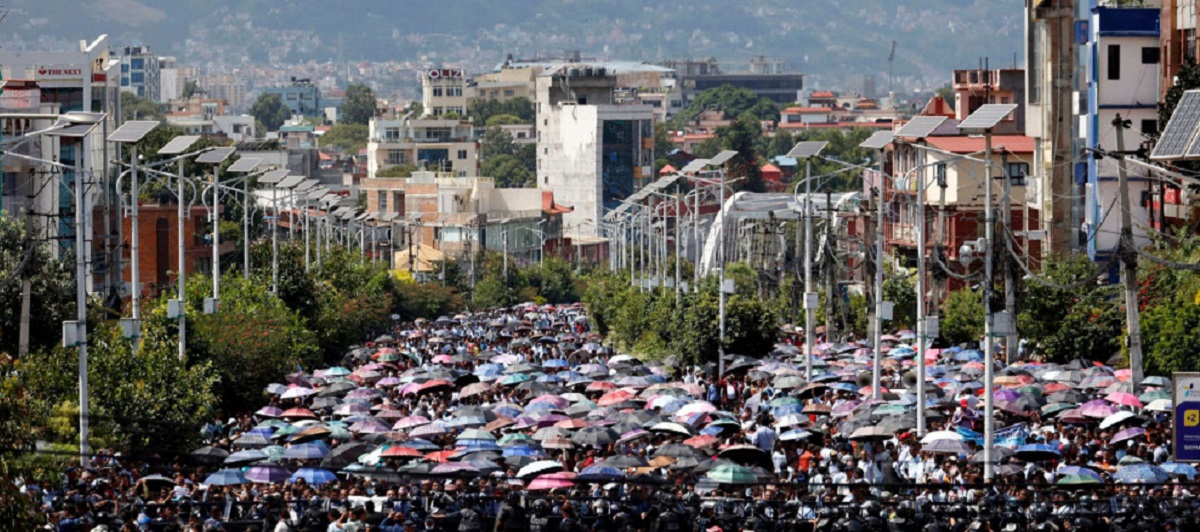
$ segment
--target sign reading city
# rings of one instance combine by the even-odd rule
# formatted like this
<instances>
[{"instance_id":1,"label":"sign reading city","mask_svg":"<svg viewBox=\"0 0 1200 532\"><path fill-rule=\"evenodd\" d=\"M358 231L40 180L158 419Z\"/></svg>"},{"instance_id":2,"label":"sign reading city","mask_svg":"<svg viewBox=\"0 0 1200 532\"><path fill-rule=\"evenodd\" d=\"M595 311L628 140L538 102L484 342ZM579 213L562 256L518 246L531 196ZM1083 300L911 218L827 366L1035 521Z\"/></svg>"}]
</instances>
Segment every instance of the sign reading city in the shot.
<instances>
[{"instance_id":1,"label":"sign reading city","mask_svg":"<svg viewBox=\"0 0 1200 532\"><path fill-rule=\"evenodd\" d=\"M1174 431L1173 438L1174 460L1181 462L1200 462L1200 373L1192 372L1181 372L1172 374L1172 382L1174 413Z\"/></svg>"},{"instance_id":2,"label":"sign reading city","mask_svg":"<svg viewBox=\"0 0 1200 532\"><path fill-rule=\"evenodd\" d=\"M427 76L432 79L451 78L458 79L463 78L465 72L461 69L434 69L427 72Z\"/></svg>"}]
</instances>

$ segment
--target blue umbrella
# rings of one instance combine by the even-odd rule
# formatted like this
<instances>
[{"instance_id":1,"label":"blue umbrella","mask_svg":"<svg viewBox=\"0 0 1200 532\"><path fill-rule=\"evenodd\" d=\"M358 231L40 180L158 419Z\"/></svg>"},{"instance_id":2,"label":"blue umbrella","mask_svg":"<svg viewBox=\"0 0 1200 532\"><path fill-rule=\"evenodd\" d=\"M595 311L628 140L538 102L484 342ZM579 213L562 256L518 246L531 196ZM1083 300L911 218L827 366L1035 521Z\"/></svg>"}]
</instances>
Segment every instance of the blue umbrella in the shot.
<instances>
[{"instance_id":1,"label":"blue umbrella","mask_svg":"<svg viewBox=\"0 0 1200 532\"><path fill-rule=\"evenodd\" d=\"M774 408L773 410L773 417L778 418L784 417L785 415L801 414L804 407L802 404L794 404L790 405L786 405Z\"/></svg>"},{"instance_id":2,"label":"blue umbrella","mask_svg":"<svg viewBox=\"0 0 1200 532\"><path fill-rule=\"evenodd\" d=\"M565 382L564 378L557 374L549 374L537 377L536 381L544 383L552 383Z\"/></svg>"},{"instance_id":3,"label":"blue umbrella","mask_svg":"<svg viewBox=\"0 0 1200 532\"><path fill-rule=\"evenodd\" d=\"M231 485L237 485L244 484L248 482L240 469L222 469L210 475L206 478L204 483L208 485L222 486Z\"/></svg>"},{"instance_id":4,"label":"blue umbrella","mask_svg":"<svg viewBox=\"0 0 1200 532\"><path fill-rule=\"evenodd\" d=\"M1044 461L1056 459L1062 455L1059 449L1053 446L1044 444L1028 444L1017 448L1015 456L1024 461Z\"/></svg>"},{"instance_id":5,"label":"blue umbrella","mask_svg":"<svg viewBox=\"0 0 1200 532\"><path fill-rule=\"evenodd\" d=\"M784 441L790 441L806 439L811 436L811 433L802 429L792 429L780 435L780 439Z\"/></svg>"},{"instance_id":6,"label":"blue umbrella","mask_svg":"<svg viewBox=\"0 0 1200 532\"><path fill-rule=\"evenodd\" d=\"M1063 476L1076 475L1080 475L1090 477L1100 482L1103 482L1101 475L1095 470L1089 468L1077 466L1066 466L1055 471L1055 474Z\"/></svg>"},{"instance_id":7,"label":"blue umbrella","mask_svg":"<svg viewBox=\"0 0 1200 532\"><path fill-rule=\"evenodd\" d=\"M598 465L593 465L583 469L576 477L577 480L584 481L608 482L617 481L622 481L626 477L622 470L614 467Z\"/></svg>"},{"instance_id":8,"label":"blue umbrella","mask_svg":"<svg viewBox=\"0 0 1200 532\"><path fill-rule=\"evenodd\" d=\"M419 439L411 439L400 443L399 446L409 447L421 451L436 451L441 449L441 447L427 440L417 438Z\"/></svg>"},{"instance_id":9,"label":"blue umbrella","mask_svg":"<svg viewBox=\"0 0 1200 532\"><path fill-rule=\"evenodd\" d=\"M484 418L476 416L464 416L460 417L454 418L445 423L445 427L450 428L457 428L475 426L481 426L486 425L487 422Z\"/></svg>"},{"instance_id":10,"label":"blue umbrella","mask_svg":"<svg viewBox=\"0 0 1200 532\"><path fill-rule=\"evenodd\" d=\"M458 448L465 452L475 452L501 450L501 448L495 441L489 440L459 440L457 443Z\"/></svg>"},{"instance_id":11,"label":"blue umbrella","mask_svg":"<svg viewBox=\"0 0 1200 532\"><path fill-rule=\"evenodd\" d=\"M542 366L546 368L567 368L571 366L569 362L563 359L551 359L543 362Z\"/></svg>"},{"instance_id":12,"label":"blue umbrella","mask_svg":"<svg viewBox=\"0 0 1200 532\"><path fill-rule=\"evenodd\" d=\"M260 450L242 450L234 453L225 458L224 463L227 464L248 464L268 459L268 454Z\"/></svg>"},{"instance_id":13,"label":"blue umbrella","mask_svg":"<svg viewBox=\"0 0 1200 532\"><path fill-rule=\"evenodd\" d=\"M983 361L983 356L981 352L971 350L973 351L963 351L958 353L954 355L953 360L958 362L979 361Z\"/></svg>"},{"instance_id":14,"label":"blue umbrella","mask_svg":"<svg viewBox=\"0 0 1200 532\"><path fill-rule=\"evenodd\" d=\"M290 447L285 450L282 457L285 459L308 460L312 460L324 458L329 453L329 449L321 445L313 443L305 443Z\"/></svg>"},{"instance_id":15,"label":"blue umbrella","mask_svg":"<svg viewBox=\"0 0 1200 532\"><path fill-rule=\"evenodd\" d=\"M1198 473L1196 468L1191 464L1172 462L1164 462L1160 467L1165 471L1170 474L1183 476L1189 479L1192 479L1196 477Z\"/></svg>"},{"instance_id":16,"label":"blue umbrella","mask_svg":"<svg viewBox=\"0 0 1200 532\"><path fill-rule=\"evenodd\" d=\"M833 389L846 391L851 392L858 392L858 387L852 384L845 382L836 382L830 384L829 388Z\"/></svg>"},{"instance_id":17,"label":"blue umbrella","mask_svg":"<svg viewBox=\"0 0 1200 532\"><path fill-rule=\"evenodd\" d=\"M281 466L273 464L262 464L252 466L245 474L245 479L258 483L273 483L284 482L290 478L291 472Z\"/></svg>"},{"instance_id":18,"label":"blue umbrella","mask_svg":"<svg viewBox=\"0 0 1200 532\"><path fill-rule=\"evenodd\" d=\"M502 456L506 457L513 456L543 456L545 453L540 449L531 446L523 445L511 445L513 446L504 447L502 451Z\"/></svg>"},{"instance_id":19,"label":"blue umbrella","mask_svg":"<svg viewBox=\"0 0 1200 532\"><path fill-rule=\"evenodd\" d=\"M319 485L336 480L336 475L328 470L315 468L302 468L293 473L288 482L295 482L301 478L307 483L313 485Z\"/></svg>"},{"instance_id":20,"label":"blue umbrella","mask_svg":"<svg viewBox=\"0 0 1200 532\"><path fill-rule=\"evenodd\" d=\"M1161 468L1150 464L1134 464L1135 465L1120 466L1114 476L1116 480L1126 483L1134 483L1155 484L1168 482L1170 478L1169 474Z\"/></svg>"}]
</instances>

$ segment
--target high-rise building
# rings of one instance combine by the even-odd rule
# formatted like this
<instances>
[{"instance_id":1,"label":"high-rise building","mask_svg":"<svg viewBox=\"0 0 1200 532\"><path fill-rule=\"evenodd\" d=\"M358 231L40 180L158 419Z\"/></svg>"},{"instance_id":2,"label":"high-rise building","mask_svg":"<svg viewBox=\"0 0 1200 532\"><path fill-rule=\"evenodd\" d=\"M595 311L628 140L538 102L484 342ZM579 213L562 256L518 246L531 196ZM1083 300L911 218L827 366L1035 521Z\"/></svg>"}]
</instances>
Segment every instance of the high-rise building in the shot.
<instances>
[{"instance_id":1,"label":"high-rise building","mask_svg":"<svg viewBox=\"0 0 1200 532\"><path fill-rule=\"evenodd\" d=\"M582 64L565 64L543 72L537 79L536 124L538 133L537 146L537 176L539 188L553 191L560 200L575 209L564 216L565 232L570 235L592 237L601 235L598 225L604 214L650 181L653 173L654 147L653 110L650 106L637 104L615 105L616 76L605 68Z\"/></svg>"},{"instance_id":2,"label":"high-rise building","mask_svg":"<svg viewBox=\"0 0 1200 532\"><path fill-rule=\"evenodd\" d=\"M124 47L120 60L121 64L121 77L120 84L122 89L155 102L161 102L160 67L159 58L150 51L149 47L142 45Z\"/></svg>"},{"instance_id":3,"label":"high-rise building","mask_svg":"<svg viewBox=\"0 0 1200 532\"><path fill-rule=\"evenodd\" d=\"M299 79L292 77L288 85L262 88L264 94L278 94L285 105L290 111L293 116L315 117L323 113L323 107L319 88L307 79Z\"/></svg>"}]
</instances>

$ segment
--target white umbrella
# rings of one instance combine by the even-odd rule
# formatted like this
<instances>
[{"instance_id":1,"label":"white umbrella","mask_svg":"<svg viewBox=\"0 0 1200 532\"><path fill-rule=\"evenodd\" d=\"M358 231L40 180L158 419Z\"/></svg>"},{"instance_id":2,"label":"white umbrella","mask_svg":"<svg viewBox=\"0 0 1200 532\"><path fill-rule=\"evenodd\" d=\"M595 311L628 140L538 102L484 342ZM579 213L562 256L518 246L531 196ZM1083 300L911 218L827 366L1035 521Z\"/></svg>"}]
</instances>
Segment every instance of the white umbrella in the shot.
<instances>
[{"instance_id":1,"label":"white umbrella","mask_svg":"<svg viewBox=\"0 0 1200 532\"><path fill-rule=\"evenodd\" d=\"M1107 417L1100 423L1099 428L1102 429L1106 429L1135 416L1132 412L1126 411L1119 411Z\"/></svg>"},{"instance_id":2,"label":"white umbrella","mask_svg":"<svg viewBox=\"0 0 1200 532\"><path fill-rule=\"evenodd\" d=\"M959 441L963 441L963 436L953 431L936 431L926 434L920 441L921 444L928 444L934 441L945 439Z\"/></svg>"},{"instance_id":3,"label":"white umbrella","mask_svg":"<svg viewBox=\"0 0 1200 532\"><path fill-rule=\"evenodd\" d=\"M1171 399L1163 398L1161 399L1156 399L1145 406L1144 410L1150 411L1165 412L1170 412L1173 408Z\"/></svg>"},{"instance_id":4,"label":"white umbrella","mask_svg":"<svg viewBox=\"0 0 1200 532\"><path fill-rule=\"evenodd\" d=\"M517 474L517 478L525 478L561 470L564 469L563 465L557 461L549 460L544 460L531 463L521 468Z\"/></svg>"}]
</instances>

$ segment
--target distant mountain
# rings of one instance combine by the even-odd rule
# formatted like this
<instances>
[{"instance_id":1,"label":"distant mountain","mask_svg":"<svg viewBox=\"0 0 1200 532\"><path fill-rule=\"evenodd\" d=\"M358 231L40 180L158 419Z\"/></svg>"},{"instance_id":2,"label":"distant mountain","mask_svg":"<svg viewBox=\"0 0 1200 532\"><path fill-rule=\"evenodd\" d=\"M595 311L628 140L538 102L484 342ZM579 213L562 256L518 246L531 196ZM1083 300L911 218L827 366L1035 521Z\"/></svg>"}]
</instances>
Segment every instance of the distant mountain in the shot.
<instances>
[{"instance_id":1,"label":"distant mountain","mask_svg":"<svg viewBox=\"0 0 1200 532\"><path fill-rule=\"evenodd\" d=\"M508 0L502 1L322 0L8 0L9 15L0 25L0 43L7 49L41 49L68 46L107 32L114 46L141 43L185 61L218 63L389 60L458 63L476 69L489 67L510 53L518 57L559 54L566 50L579 50L584 56L644 60L715 57L722 62L741 63L758 54L782 59L790 66L827 83L851 73L875 73L882 89L886 83L888 50L896 40L895 78L936 84L949 78L947 69L975 67L982 56L990 56L994 65L1010 65L1022 46L1022 0L656 0Z\"/></svg>"}]
</instances>

